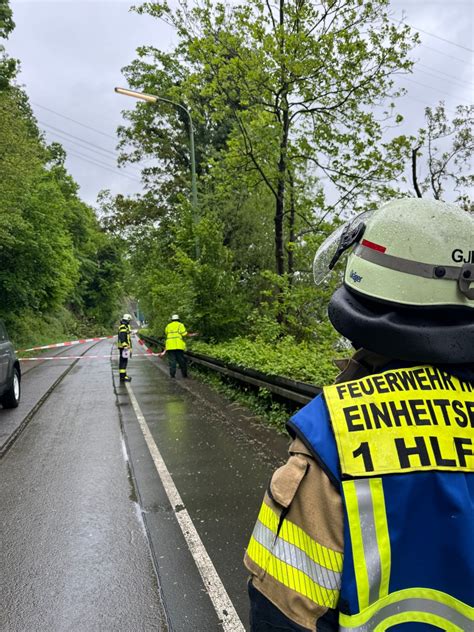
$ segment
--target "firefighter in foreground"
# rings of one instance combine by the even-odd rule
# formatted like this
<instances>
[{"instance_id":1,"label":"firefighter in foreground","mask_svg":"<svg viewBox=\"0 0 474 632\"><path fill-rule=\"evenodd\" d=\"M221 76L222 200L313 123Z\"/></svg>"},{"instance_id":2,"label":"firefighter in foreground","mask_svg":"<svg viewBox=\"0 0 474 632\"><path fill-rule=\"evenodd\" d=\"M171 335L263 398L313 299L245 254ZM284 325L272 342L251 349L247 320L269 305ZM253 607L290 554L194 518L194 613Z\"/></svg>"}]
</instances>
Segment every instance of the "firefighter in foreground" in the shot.
<instances>
[{"instance_id":1,"label":"firefighter in foreground","mask_svg":"<svg viewBox=\"0 0 474 632\"><path fill-rule=\"evenodd\" d=\"M117 345L119 349L119 376L122 383L131 381L131 377L127 376L127 365L132 352L131 329L130 323L132 319L132 317L129 313L124 314L119 326L118 335L118 341Z\"/></svg>"},{"instance_id":2,"label":"firefighter in foreground","mask_svg":"<svg viewBox=\"0 0 474 632\"><path fill-rule=\"evenodd\" d=\"M321 278L321 267L333 266L344 250L350 249L343 286L334 293L329 304L329 317L334 327L358 349L335 383L289 420L288 429L292 437L289 461L272 476L244 560L250 573L251 629L255 632L283 630L432 632L436 631L474 631L474 215L449 204L419 199L405 199L391 202L350 222L343 230L334 253L326 242L319 250L314 263L315 277Z\"/></svg>"}]
</instances>

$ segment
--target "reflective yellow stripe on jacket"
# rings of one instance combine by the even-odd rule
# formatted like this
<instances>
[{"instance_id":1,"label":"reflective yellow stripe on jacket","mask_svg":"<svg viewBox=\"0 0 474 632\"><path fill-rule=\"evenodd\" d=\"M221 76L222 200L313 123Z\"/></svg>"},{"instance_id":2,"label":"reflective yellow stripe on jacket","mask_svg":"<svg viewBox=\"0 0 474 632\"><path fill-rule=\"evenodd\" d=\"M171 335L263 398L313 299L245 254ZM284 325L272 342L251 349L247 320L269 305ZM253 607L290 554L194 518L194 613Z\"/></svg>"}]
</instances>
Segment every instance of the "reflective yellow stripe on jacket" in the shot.
<instances>
[{"instance_id":1,"label":"reflective yellow stripe on jacket","mask_svg":"<svg viewBox=\"0 0 474 632\"><path fill-rule=\"evenodd\" d=\"M301 594L320 606L335 608L338 602L343 560L343 555L316 542L298 526L284 519L278 531L280 518L267 504L263 503L246 553L255 563L283 585L296 592Z\"/></svg>"},{"instance_id":2,"label":"reflective yellow stripe on jacket","mask_svg":"<svg viewBox=\"0 0 474 632\"><path fill-rule=\"evenodd\" d=\"M391 554L382 482L380 478L343 481L343 487L355 564L355 571L360 613L351 616L339 613L340 632L383 632L398 623L409 622L417 622L426 623L449 632L464 632L474 629L474 609L442 591L424 588L409 588L389 594L389 584L391 565Z\"/></svg>"},{"instance_id":3,"label":"reflective yellow stripe on jacket","mask_svg":"<svg viewBox=\"0 0 474 632\"><path fill-rule=\"evenodd\" d=\"M391 567L391 551L385 507L383 488L381 478L375 479L364 479L344 481L343 487L346 504L354 558L359 608L363 609L388 595L390 573Z\"/></svg>"},{"instance_id":4,"label":"reflective yellow stripe on jacket","mask_svg":"<svg viewBox=\"0 0 474 632\"><path fill-rule=\"evenodd\" d=\"M392 593L357 615L350 616L339 613L340 632L383 632L392 628L396 623L411 622L426 623L448 632L466 632L474 629L474 609L443 592L431 589L411 588Z\"/></svg>"},{"instance_id":5,"label":"reflective yellow stripe on jacket","mask_svg":"<svg viewBox=\"0 0 474 632\"><path fill-rule=\"evenodd\" d=\"M118 332L119 333L119 340L117 344L118 348L131 348L132 346L131 335L131 329L130 325L120 324ZM121 334L126 334L125 338L127 339L124 341L120 341L121 336L120 335Z\"/></svg>"},{"instance_id":6,"label":"reflective yellow stripe on jacket","mask_svg":"<svg viewBox=\"0 0 474 632\"><path fill-rule=\"evenodd\" d=\"M187 335L187 332L184 325L178 321L173 321L166 326L165 331L166 337L166 341L165 346L166 350L186 350L186 345L184 341L183 337Z\"/></svg>"}]
</instances>

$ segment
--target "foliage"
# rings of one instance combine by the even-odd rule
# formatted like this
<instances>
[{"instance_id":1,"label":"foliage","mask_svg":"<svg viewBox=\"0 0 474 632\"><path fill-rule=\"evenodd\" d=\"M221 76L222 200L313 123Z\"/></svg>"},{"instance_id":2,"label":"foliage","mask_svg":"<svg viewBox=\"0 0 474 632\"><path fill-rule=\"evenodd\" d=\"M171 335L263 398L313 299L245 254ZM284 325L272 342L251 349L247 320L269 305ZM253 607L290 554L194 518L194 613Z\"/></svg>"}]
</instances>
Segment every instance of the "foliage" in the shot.
<instances>
[{"instance_id":1,"label":"foliage","mask_svg":"<svg viewBox=\"0 0 474 632\"><path fill-rule=\"evenodd\" d=\"M123 243L103 230L94 211L81 200L78 194L79 187L65 168L66 153L59 143L46 144L31 110L26 93L15 84L17 62L7 57L4 47L0 46L0 293L0 318L6 321L10 334L15 340L30 344L49 337L68 336L80 331L90 334L111 326L121 299L124 269L121 252ZM0 37L7 38L15 26L8 0L0 0Z\"/></svg>"},{"instance_id":2,"label":"foliage","mask_svg":"<svg viewBox=\"0 0 474 632\"><path fill-rule=\"evenodd\" d=\"M7 38L13 30L15 26L13 19L12 10L9 5L9 0L0 0L0 37Z\"/></svg>"},{"instance_id":3,"label":"foliage","mask_svg":"<svg viewBox=\"0 0 474 632\"><path fill-rule=\"evenodd\" d=\"M0 43L0 91L6 88L15 76L18 69L18 62L10 57L6 54L4 46ZM0 38L7 39L15 26L13 19L11 7L9 5L9 0L0 0Z\"/></svg>"},{"instance_id":4,"label":"foliage","mask_svg":"<svg viewBox=\"0 0 474 632\"><path fill-rule=\"evenodd\" d=\"M335 202L321 195L315 215L341 211L348 206L357 207L362 196L364 207L371 195L389 195L387 184L402 172L409 143L405 137L383 138L389 120L400 122L390 101L378 119L375 107L397 96L393 81L394 73L409 72L412 64L407 55L417 39L407 26L393 25L387 14L388 0L365 3L355 0L337 0L329 5L322 2L279 1L276 6L259 0L228 4L204 0L196 5L181 1L178 9L171 9L167 2L145 2L136 10L173 23L180 40L172 57L149 47L139 50L139 59L126 69L128 79L136 87L145 89L154 77L153 88L168 98L185 98L198 107L198 117L218 125L227 124L229 148L236 147L240 169L247 169L268 190L273 204L275 271L280 275L292 271L290 256L285 254L285 232L291 243L297 215L291 212L291 182L302 173L328 178L337 194ZM129 117L143 131L141 108ZM172 85L168 74L163 82L163 72L171 67L175 70ZM203 103L207 106L204 119L201 114ZM128 140L134 136L134 129L127 132Z\"/></svg>"},{"instance_id":5,"label":"foliage","mask_svg":"<svg viewBox=\"0 0 474 632\"><path fill-rule=\"evenodd\" d=\"M67 233L64 218L63 199L52 174L43 167L44 151L35 134L28 113L24 110L23 96L16 90L10 89L0 93L0 150L2 178L0 182L0 236L2 265L0 271L0 284L2 299L1 309L3 314L30 308L42 310L55 309L65 301L71 291L77 276L77 266L71 251L71 239Z\"/></svg>"},{"instance_id":6,"label":"foliage","mask_svg":"<svg viewBox=\"0 0 474 632\"><path fill-rule=\"evenodd\" d=\"M54 176L63 196L65 204L64 215L67 233L71 236L74 257L78 264L78 279L73 292L70 294L69 303L74 313L81 318L89 321L92 326L110 326L116 319L116 313L122 293L122 281L124 273L124 264L121 252L124 247L123 241L117 237L109 236L100 226L94 210L82 202L78 196L78 186L67 172L64 164L66 155L62 147L54 142L48 149L50 171Z\"/></svg>"},{"instance_id":7,"label":"foliage","mask_svg":"<svg viewBox=\"0 0 474 632\"><path fill-rule=\"evenodd\" d=\"M42 328L41 323L67 305L76 317L82 320L95 331L112 323L121 293L120 282L123 271L117 241L102 230L93 210L81 201L77 194L78 187L64 167L65 152L59 145L46 146L41 136L24 92L15 86L11 86L0 92L0 206L0 292L2 299L0 306L0 318L6 320L11 336L25 338L33 320L37 323L38 335Z\"/></svg>"},{"instance_id":8,"label":"foliage","mask_svg":"<svg viewBox=\"0 0 474 632\"><path fill-rule=\"evenodd\" d=\"M310 267L316 248L338 223L338 215L355 212L396 194L393 180L402 172L411 141L392 130L402 120L394 111L394 74L411 71L410 50L417 40L406 25L395 25L387 18L387 0L365 3L354 0L337 0L333 3L288 1L274 4L254 0L230 3L180 1L174 10L165 2L145 2L134 10L174 24L179 38L175 49L165 52L154 46L140 46L137 57L123 70L128 86L163 98L152 104L140 102L123 114L128 124L119 128L121 163L146 161L142 174L145 194L128 198L102 193L100 203L109 232L126 236L130 249L129 286L137 296L154 332L160 336L171 313L178 312L190 330L199 331L203 340L218 342L236 336L251 336L266 323L274 332L274 341L290 336L297 342L313 342L315 329L326 322L325 308L331 289L314 289ZM190 209L189 118L183 107L192 114L198 179L198 209Z\"/></svg>"},{"instance_id":9,"label":"foliage","mask_svg":"<svg viewBox=\"0 0 474 632\"><path fill-rule=\"evenodd\" d=\"M232 268L231 251L223 245L220 221L215 217L209 216L201 221L197 232L201 254L197 262L188 254L192 241L189 223L185 225L166 223L166 243L163 239L163 225L150 231L145 235L131 240L131 274L135 291L139 297L144 314L149 314L150 328L158 335L162 335L172 313L178 313L190 330L202 331L207 338L229 338L239 330L243 310L247 307L242 304L237 288L237 280ZM163 262L161 266L156 266L159 261Z\"/></svg>"},{"instance_id":10,"label":"foliage","mask_svg":"<svg viewBox=\"0 0 474 632\"><path fill-rule=\"evenodd\" d=\"M323 324L315 333L313 343L305 341L299 343L290 335L273 342L268 341L261 337L253 339L239 337L227 342L210 345L200 341L193 342L192 350L206 354L245 368L253 368L268 374L282 376L297 380L311 383L321 386L332 382L337 373L333 360L341 355L336 349L338 337L328 324ZM264 335L269 330L264 329Z\"/></svg>"},{"instance_id":11,"label":"foliage","mask_svg":"<svg viewBox=\"0 0 474 632\"><path fill-rule=\"evenodd\" d=\"M44 314L31 310L22 311L21 317L14 321L10 321L8 332L17 349L25 348L38 345L43 345L80 338L88 337L91 331L90 323L77 319L69 309L62 307L54 311ZM105 328L95 326L94 333L98 335L105 335L111 332ZM36 351L26 355L36 355Z\"/></svg>"}]
</instances>

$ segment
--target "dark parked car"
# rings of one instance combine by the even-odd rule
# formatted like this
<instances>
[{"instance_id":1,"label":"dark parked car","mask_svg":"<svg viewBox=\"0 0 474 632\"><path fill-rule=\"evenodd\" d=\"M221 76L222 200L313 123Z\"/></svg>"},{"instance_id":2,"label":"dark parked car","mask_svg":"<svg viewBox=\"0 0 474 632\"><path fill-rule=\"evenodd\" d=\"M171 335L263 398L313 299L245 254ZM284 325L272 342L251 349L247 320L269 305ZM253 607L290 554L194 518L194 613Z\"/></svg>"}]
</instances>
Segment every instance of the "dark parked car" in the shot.
<instances>
[{"instance_id":1,"label":"dark parked car","mask_svg":"<svg viewBox=\"0 0 474 632\"><path fill-rule=\"evenodd\" d=\"M15 408L19 405L21 390L21 373L20 364L16 356L14 348L8 337L4 323L0 320L0 402L4 408Z\"/></svg>"}]
</instances>

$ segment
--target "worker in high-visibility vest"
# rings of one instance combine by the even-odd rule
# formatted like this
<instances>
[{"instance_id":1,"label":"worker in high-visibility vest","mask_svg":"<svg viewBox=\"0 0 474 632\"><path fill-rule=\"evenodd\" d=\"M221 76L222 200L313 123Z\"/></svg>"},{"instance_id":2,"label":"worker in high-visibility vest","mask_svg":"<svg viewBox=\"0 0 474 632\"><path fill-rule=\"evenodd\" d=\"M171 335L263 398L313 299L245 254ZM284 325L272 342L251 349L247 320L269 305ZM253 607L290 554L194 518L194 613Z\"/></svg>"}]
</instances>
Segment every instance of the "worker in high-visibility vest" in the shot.
<instances>
[{"instance_id":1,"label":"worker in high-visibility vest","mask_svg":"<svg viewBox=\"0 0 474 632\"><path fill-rule=\"evenodd\" d=\"M119 378L121 383L130 382L131 380L127 373L127 365L132 352L131 328L130 324L133 317L127 313L123 315L123 316L119 326L117 344L119 351Z\"/></svg>"},{"instance_id":2,"label":"worker in high-visibility vest","mask_svg":"<svg viewBox=\"0 0 474 632\"><path fill-rule=\"evenodd\" d=\"M244 560L250 574L251 632L295 631L402 632L474 631L474 215L455 206L432 200L406 198L391 202L348 223L319 248L313 267L318 283L349 249L343 286L335 291L329 304L329 317L334 327L358 349L334 384L294 415L287 425L292 441L289 460L271 478Z\"/></svg>"},{"instance_id":3,"label":"worker in high-visibility vest","mask_svg":"<svg viewBox=\"0 0 474 632\"><path fill-rule=\"evenodd\" d=\"M188 333L183 323L181 323L178 314L173 314L171 318L171 322L166 326L165 331L166 340L164 353L166 353L168 357L170 377L175 379L177 364L179 365L183 378L187 378L187 363L185 354L186 348L186 344L184 340Z\"/></svg>"}]
</instances>

